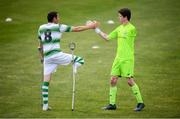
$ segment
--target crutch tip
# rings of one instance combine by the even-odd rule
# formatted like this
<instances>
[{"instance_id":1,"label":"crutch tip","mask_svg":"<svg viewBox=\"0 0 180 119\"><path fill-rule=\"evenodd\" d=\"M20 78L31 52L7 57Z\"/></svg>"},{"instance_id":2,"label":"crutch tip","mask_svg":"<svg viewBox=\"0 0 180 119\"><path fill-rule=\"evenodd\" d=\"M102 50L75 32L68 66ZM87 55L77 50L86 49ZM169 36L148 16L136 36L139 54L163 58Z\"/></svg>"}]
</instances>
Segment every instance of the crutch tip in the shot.
<instances>
[{"instance_id":1,"label":"crutch tip","mask_svg":"<svg viewBox=\"0 0 180 119\"><path fill-rule=\"evenodd\" d=\"M74 111L74 109L71 110Z\"/></svg>"}]
</instances>

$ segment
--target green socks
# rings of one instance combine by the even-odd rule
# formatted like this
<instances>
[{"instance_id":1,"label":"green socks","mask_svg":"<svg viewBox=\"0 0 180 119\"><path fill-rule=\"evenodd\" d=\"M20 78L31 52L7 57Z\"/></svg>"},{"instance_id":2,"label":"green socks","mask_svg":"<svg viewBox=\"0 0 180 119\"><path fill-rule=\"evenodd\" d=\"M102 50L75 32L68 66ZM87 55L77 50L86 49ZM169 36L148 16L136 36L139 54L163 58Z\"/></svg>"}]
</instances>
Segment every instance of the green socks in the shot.
<instances>
[{"instance_id":1,"label":"green socks","mask_svg":"<svg viewBox=\"0 0 180 119\"><path fill-rule=\"evenodd\" d=\"M110 93L109 91L110 95L109 93L110 97L110 104L114 105L116 102L116 98L117 90L117 86L113 87L110 87Z\"/></svg>"},{"instance_id":2,"label":"green socks","mask_svg":"<svg viewBox=\"0 0 180 119\"><path fill-rule=\"evenodd\" d=\"M138 103L143 103L142 97L140 92L139 88L136 83L131 87L133 92L133 93L136 98Z\"/></svg>"},{"instance_id":3,"label":"green socks","mask_svg":"<svg viewBox=\"0 0 180 119\"><path fill-rule=\"evenodd\" d=\"M135 96L138 103L143 103L143 101L139 88L137 84L135 84L131 87L134 95ZM110 104L114 105L115 103L116 105L116 100L117 90L117 86L113 86L115 87L110 87L110 93L109 91L110 99Z\"/></svg>"},{"instance_id":4,"label":"green socks","mask_svg":"<svg viewBox=\"0 0 180 119\"><path fill-rule=\"evenodd\" d=\"M48 104L48 90L49 82L43 82L42 87L42 92L43 104Z\"/></svg>"}]
</instances>

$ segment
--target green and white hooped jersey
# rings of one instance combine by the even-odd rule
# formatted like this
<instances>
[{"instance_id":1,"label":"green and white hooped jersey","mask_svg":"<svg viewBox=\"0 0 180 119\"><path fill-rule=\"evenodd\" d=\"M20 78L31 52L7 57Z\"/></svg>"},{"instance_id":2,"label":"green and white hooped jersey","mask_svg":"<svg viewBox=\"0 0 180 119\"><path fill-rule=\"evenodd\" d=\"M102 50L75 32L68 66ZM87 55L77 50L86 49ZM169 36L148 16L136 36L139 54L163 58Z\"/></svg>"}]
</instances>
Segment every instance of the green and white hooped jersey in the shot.
<instances>
[{"instance_id":1,"label":"green and white hooped jersey","mask_svg":"<svg viewBox=\"0 0 180 119\"><path fill-rule=\"evenodd\" d=\"M38 32L38 36L40 40L40 41L43 45L43 50L44 56L45 58L57 53L61 51L60 44L60 42L62 35L63 32L71 32L72 28L71 30L72 27L67 25L62 24L48 23L49 24L44 24L40 26Z\"/></svg>"}]
</instances>

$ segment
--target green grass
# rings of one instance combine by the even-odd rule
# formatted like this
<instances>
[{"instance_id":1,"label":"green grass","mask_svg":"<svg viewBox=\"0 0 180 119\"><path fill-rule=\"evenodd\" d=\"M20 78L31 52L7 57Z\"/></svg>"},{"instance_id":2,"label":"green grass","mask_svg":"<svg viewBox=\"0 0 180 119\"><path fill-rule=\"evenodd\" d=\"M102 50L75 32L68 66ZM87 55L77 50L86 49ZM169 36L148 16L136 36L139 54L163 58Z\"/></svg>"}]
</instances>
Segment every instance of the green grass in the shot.
<instances>
[{"instance_id":1,"label":"green grass","mask_svg":"<svg viewBox=\"0 0 180 119\"><path fill-rule=\"evenodd\" d=\"M159 117L163 118L170 117L175 117L180 118L180 90L179 86L180 80L180 41L180 29L179 25L180 17L179 13L180 9L180 4L179 0L141 0L137 1L131 0L68 0L65 1L61 0L38 0L4 0L0 2L0 92L0 118L13 117L70 117L75 118L86 117L90 118L97 117L111 118L116 117L125 117L148 118ZM49 102L53 109L51 112L43 112L40 107L41 101L40 89L41 81L41 66L38 55L37 48L38 43L37 36L37 30L40 24L46 23L46 15L48 11L55 10L60 12L62 23L73 25L79 25L84 24L86 20L91 19L101 21L101 28L108 33L119 25L117 17L117 10L123 7L127 7L131 8L133 13L132 22L137 28L138 34L136 41L136 50L135 54L136 58L135 75L136 80L141 89L146 106L142 112L138 113L132 112L136 102L129 87L125 79L119 80L118 87L118 93L117 100L118 110L114 111L103 111L100 108L108 103L109 82L111 66L116 52L116 41L112 42L105 42L101 39L91 30L78 33L65 33L61 45L64 52L70 52L68 48L68 43L72 41L76 42L77 46L75 53L76 54L84 57L86 62L84 66L79 69L79 73L77 77L76 108L75 112L71 111L72 80L71 75L71 66L60 66L54 75L50 86L49 95ZM14 22L8 23L4 22L6 17L12 17ZM115 25L107 25L105 22L110 19L115 21ZM95 44L99 45L100 49L96 50L90 49Z\"/></svg>"}]
</instances>

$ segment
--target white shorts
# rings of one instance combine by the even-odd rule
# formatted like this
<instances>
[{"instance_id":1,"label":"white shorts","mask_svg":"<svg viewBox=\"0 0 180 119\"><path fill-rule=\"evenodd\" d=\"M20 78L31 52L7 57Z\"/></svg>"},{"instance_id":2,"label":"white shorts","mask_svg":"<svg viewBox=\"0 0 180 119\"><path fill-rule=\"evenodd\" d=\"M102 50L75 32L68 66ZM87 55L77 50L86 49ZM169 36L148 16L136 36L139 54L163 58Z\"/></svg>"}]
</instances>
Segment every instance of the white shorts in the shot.
<instances>
[{"instance_id":1,"label":"white shorts","mask_svg":"<svg viewBox=\"0 0 180 119\"><path fill-rule=\"evenodd\" d=\"M52 73L56 70L58 65L67 65L71 63L72 59L72 55L70 54L65 53L61 52L58 53L53 55L49 57L44 59L44 75L48 75Z\"/></svg>"}]
</instances>

